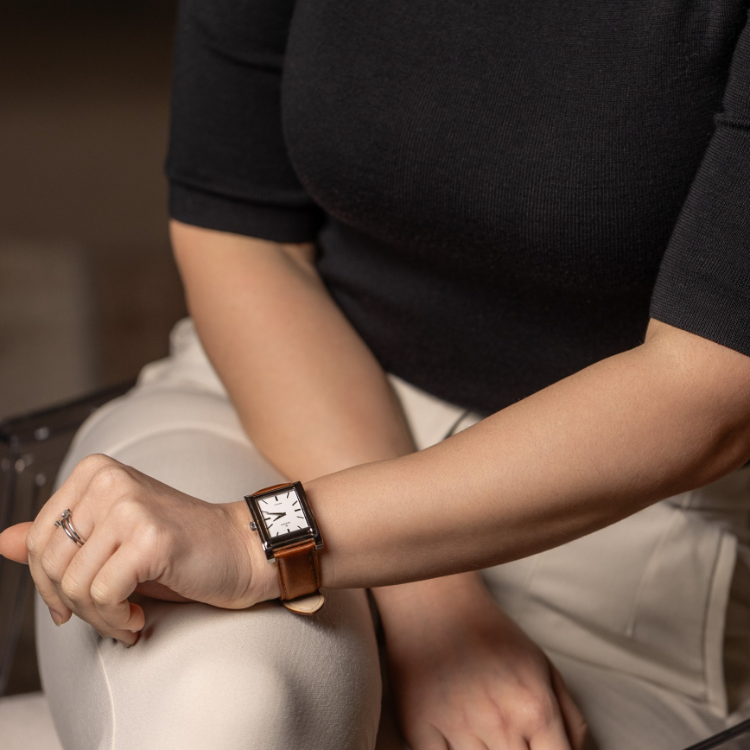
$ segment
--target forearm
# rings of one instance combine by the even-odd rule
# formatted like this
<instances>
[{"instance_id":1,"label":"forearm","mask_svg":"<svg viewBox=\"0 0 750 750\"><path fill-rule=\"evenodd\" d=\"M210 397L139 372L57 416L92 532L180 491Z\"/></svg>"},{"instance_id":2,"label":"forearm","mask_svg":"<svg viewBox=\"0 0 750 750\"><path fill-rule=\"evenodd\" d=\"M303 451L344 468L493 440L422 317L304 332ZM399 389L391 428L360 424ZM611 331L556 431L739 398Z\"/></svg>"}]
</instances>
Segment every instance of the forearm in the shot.
<instances>
[{"instance_id":1,"label":"forearm","mask_svg":"<svg viewBox=\"0 0 750 750\"><path fill-rule=\"evenodd\" d=\"M304 481L354 465L401 456L413 450L410 434L398 402L378 362L337 307L313 269L311 247L289 246L172 223L173 245L186 289L188 306L210 360L225 385L245 430L259 449L287 477Z\"/></svg>"},{"instance_id":2,"label":"forearm","mask_svg":"<svg viewBox=\"0 0 750 750\"><path fill-rule=\"evenodd\" d=\"M745 356L725 349L717 359L718 344L678 331L690 340L676 343L673 336L653 335L644 345L598 363L484 420L479 424L431 448L406 457L355 468L316 480L307 487L329 547L323 558L323 578L328 586L377 586L444 575L502 563L548 549L608 525L660 499L711 482L750 459L750 432L748 425L750 383Z\"/></svg>"},{"instance_id":3,"label":"forearm","mask_svg":"<svg viewBox=\"0 0 750 750\"><path fill-rule=\"evenodd\" d=\"M245 429L265 456L290 478L306 480L350 466L401 456L414 450L409 430L381 367L327 294L311 265L312 248L290 247L172 223L173 245L185 285L189 308L208 354L227 389ZM418 583L404 590L390 586L385 593L374 591L382 612L407 612ZM453 588L431 582L422 593L436 601Z\"/></svg>"},{"instance_id":4,"label":"forearm","mask_svg":"<svg viewBox=\"0 0 750 750\"><path fill-rule=\"evenodd\" d=\"M325 585L343 587L388 585L477 569L538 552L603 527L659 499L709 482L745 462L750 451L747 358L699 337L652 323L646 344L596 364L504 410L433 448L409 455L413 448L400 408L380 366L330 298L310 264L270 243L214 233L191 229L188 243L178 235L185 228L176 224L175 243L188 294L189 305L209 355L226 386L247 431L264 454L288 476L312 481L306 483L327 542L322 561Z\"/></svg>"}]
</instances>

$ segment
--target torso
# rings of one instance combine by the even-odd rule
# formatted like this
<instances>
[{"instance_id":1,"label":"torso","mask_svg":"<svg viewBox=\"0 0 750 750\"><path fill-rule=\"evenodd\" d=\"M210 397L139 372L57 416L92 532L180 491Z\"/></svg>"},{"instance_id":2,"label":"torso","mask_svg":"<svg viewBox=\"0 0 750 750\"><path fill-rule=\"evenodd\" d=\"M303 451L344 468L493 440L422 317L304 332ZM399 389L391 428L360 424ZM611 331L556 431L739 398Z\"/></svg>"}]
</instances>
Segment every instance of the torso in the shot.
<instances>
[{"instance_id":1,"label":"torso","mask_svg":"<svg viewBox=\"0 0 750 750\"><path fill-rule=\"evenodd\" d=\"M652 2L489 0L436 2L297 0L287 51L282 100L285 135L292 162L306 190L333 218L321 237L320 270L334 297L387 368L438 396L483 411L495 410L597 360L639 343L646 329L650 293L671 232L713 130L713 114L719 111L731 55L746 12L743 0L656 0Z\"/></svg>"}]
</instances>

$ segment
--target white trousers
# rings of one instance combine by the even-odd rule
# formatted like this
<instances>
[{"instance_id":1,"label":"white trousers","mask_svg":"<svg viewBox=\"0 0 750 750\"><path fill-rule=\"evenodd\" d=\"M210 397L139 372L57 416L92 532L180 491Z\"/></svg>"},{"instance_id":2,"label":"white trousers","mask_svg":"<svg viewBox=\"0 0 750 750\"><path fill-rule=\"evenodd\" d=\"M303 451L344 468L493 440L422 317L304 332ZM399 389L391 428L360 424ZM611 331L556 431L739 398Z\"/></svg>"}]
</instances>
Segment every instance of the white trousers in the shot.
<instances>
[{"instance_id":1,"label":"white trousers","mask_svg":"<svg viewBox=\"0 0 750 750\"><path fill-rule=\"evenodd\" d=\"M603 750L680 750L750 714L750 469L742 469L705 488L670 498L603 530L550 551L483 571L486 585L502 607L541 645L558 667L590 726L591 746ZM76 616L58 629L37 593L36 626L42 683L65 750L290 750L387 750L404 748L387 701L381 713L382 661L368 598L363 590L328 590L326 606L312 618L297 616L272 601L238 612L196 603L172 603L141 598L147 623L138 645L130 649L100 635ZM189 318L172 331L170 357L145 367L134 390L94 413L78 433L58 479L60 484L82 457L102 451L185 492L211 502L232 502L253 490L283 479L248 442L226 393L206 357ZM392 377L419 449L424 448L479 419Z\"/></svg>"}]
</instances>

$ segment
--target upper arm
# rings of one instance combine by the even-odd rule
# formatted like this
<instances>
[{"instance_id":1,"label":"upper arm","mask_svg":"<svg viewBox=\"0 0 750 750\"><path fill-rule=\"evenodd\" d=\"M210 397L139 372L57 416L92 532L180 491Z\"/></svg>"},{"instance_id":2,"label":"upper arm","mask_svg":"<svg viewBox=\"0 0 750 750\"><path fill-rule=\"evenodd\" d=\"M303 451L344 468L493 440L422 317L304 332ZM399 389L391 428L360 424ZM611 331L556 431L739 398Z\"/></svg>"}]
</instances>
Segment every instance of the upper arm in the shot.
<instances>
[{"instance_id":1,"label":"upper arm","mask_svg":"<svg viewBox=\"0 0 750 750\"><path fill-rule=\"evenodd\" d=\"M680 213L661 262L651 301L651 318L711 342L714 346L693 343L700 350L709 352L725 365L726 378L742 373L750 357L750 97L747 90L750 77L750 22L739 33L732 58L721 110L715 116L715 128ZM690 337L681 337L686 343L691 341Z\"/></svg>"},{"instance_id":2,"label":"upper arm","mask_svg":"<svg viewBox=\"0 0 750 750\"><path fill-rule=\"evenodd\" d=\"M225 279L242 282L237 275L257 278L269 257L288 267L291 272L300 272L317 277L314 263L316 246L312 243L281 243L269 240L199 227L181 222L173 218L169 224L173 252L188 295L201 283L222 287L226 285Z\"/></svg>"},{"instance_id":3,"label":"upper arm","mask_svg":"<svg viewBox=\"0 0 750 750\"><path fill-rule=\"evenodd\" d=\"M750 457L750 101L746 85L750 77L750 23L746 23L737 38L720 112L715 115L715 128L679 216L661 263L652 297L646 346L660 357L657 361L671 372L677 387L685 389L687 402L715 417L717 431L723 430L737 438L740 453L745 452L745 461Z\"/></svg>"}]
</instances>

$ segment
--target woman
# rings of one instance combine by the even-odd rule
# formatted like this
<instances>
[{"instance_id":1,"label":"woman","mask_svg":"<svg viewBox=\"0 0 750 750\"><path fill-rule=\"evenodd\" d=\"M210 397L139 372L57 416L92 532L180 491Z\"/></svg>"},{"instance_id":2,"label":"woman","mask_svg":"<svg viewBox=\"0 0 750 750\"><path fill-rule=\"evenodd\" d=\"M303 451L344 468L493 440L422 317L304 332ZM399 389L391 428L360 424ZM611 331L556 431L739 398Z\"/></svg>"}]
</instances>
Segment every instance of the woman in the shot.
<instances>
[{"instance_id":1,"label":"woman","mask_svg":"<svg viewBox=\"0 0 750 750\"><path fill-rule=\"evenodd\" d=\"M380 2L185 0L179 17L169 160L173 244L192 318L175 328L170 359L145 368L135 392L101 410L80 432L60 478L67 478L34 521L3 534L2 552L28 559L37 588L60 630L39 615L40 670L65 747L374 748L400 745L386 709L380 722L380 667L365 587L372 590L386 642L389 680L398 724L411 749L582 748L585 734L601 750L684 747L738 719L750 687L748 536L750 433L750 264L747 253L750 182L750 33L745 0L652 3ZM326 546L317 553L327 604L309 619L266 601L286 594L275 565L268 565L242 496L285 480L302 480Z\"/></svg>"}]
</instances>

